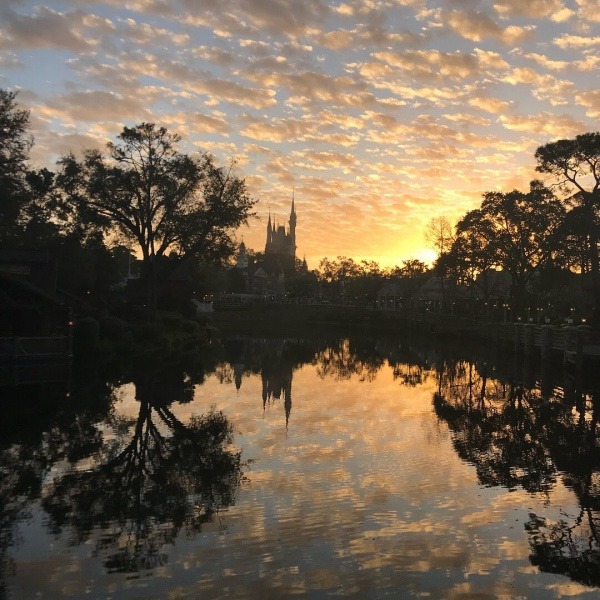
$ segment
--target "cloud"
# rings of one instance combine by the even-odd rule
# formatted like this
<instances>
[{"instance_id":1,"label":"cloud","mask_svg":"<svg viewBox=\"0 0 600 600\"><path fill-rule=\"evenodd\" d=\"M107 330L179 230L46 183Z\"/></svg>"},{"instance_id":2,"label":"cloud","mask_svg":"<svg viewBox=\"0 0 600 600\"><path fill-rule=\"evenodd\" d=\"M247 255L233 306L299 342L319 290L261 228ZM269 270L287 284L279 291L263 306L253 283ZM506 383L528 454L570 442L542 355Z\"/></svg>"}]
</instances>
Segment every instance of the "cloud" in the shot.
<instances>
[{"instance_id":1,"label":"cloud","mask_svg":"<svg viewBox=\"0 0 600 600\"><path fill-rule=\"evenodd\" d=\"M487 38L495 39L502 42L507 45L514 46L533 36L533 26L524 26L510 25L506 27L501 27L489 16L481 12L452 10L444 13L443 20L455 33L468 40L479 42Z\"/></svg>"},{"instance_id":2,"label":"cloud","mask_svg":"<svg viewBox=\"0 0 600 600\"><path fill-rule=\"evenodd\" d=\"M600 36L592 37L578 36L569 34L565 34L554 40L555 45L556 45L563 49L582 49L595 48L596 46L600 46Z\"/></svg>"},{"instance_id":3,"label":"cloud","mask_svg":"<svg viewBox=\"0 0 600 600\"><path fill-rule=\"evenodd\" d=\"M304 106L316 103L321 103L333 107L342 107L347 106L362 107L371 105L375 102L375 98L364 83L347 76L335 77L323 72L311 71L276 73L270 75L246 75L249 79L255 82L261 80L267 85L285 90L289 96L287 101L288 105L299 105Z\"/></svg>"},{"instance_id":4,"label":"cloud","mask_svg":"<svg viewBox=\"0 0 600 600\"><path fill-rule=\"evenodd\" d=\"M467 113L454 113L452 114L444 114L443 117L449 120L463 125L470 126L486 127L490 125L490 120L485 118L479 117L473 114Z\"/></svg>"},{"instance_id":5,"label":"cloud","mask_svg":"<svg viewBox=\"0 0 600 600\"><path fill-rule=\"evenodd\" d=\"M99 44L103 37L114 31L114 26L110 20L85 13L81 11L68 12L63 13L44 6L37 6L30 15L9 11L4 13L0 39L0 48L9 48L13 50L20 48L49 48L66 49L74 52L89 51Z\"/></svg>"},{"instance_id":6,"label":"cloud","mask_svg":"<svg viewBox=\"0 0 600 600\"><path fill-rule=\"evenodd\" d=\"M0 67L8 69L14 69L25 66L24 64L17 55L11 52L6 52L2 55L0 55Z\"/></svg>"},{"instance_id":7,"label":"cloud","mask_svg":"<svg viewBox=\"0 0 600 600\"><path fill-rule=\"evenodd\" d=\"M571 81L558 79L550 75L543 75L531 68L524 67L520 67L513 70L503 78L504 82L514 85L523 84L529 87L534 97L548 102L554 106L564 105L568 105L575 89L575 85Z\"/></svg>"},{"instance_id":8,"label":"cloud","mask_svg":"<svg viewBox=\"0 0 600 600\"><path fill-rule=\"evenodd\" d=\"M322 46L331 50L335 50L337 51L346 49L352 47L356 42L358 35L356 31L339 29L334 31L322 32L316 37L316 41Z\"/></svg>"},{"instance_id":9,"label":"cloud","mask_svg":"<svg viewBox=\"0 0 600 600\"><path fill-rule=\"evenodd\" d=\"M154 46L162 44L166 44L178 46L184 46L190 44L190 36L185 33L177 33L171 30L161 27L157 27L146 23L137 23L133 18L128 18L119 24L118 33L125 36L128 42L133 42L140 45L150 44Z\"/></svg>"},{"instance_id":10,"label":"cloud","mask_svg":"<svg viewBox=\"0 0 600 600\"><path fill-rule=\"evenodd\" d=\"M206 96L208 98L218 98L223 101L240 106L248 106L258 109L264 109L276 104L275 91L266 86L251 88L230 78L218 78L207 72L195 71L182 61L171 61L157 55L146 55L138 57L126 58L120 67L129 73L133 73L139 76L151 76L159 80L173 83L180 90Z\"/></svg>"},{"instance_id":11,"label":"cloud","mask_svg":"<svg viewBox=\"0 0 600 600\"><path fill-rule=\"evenodd\" d=\"M576 0L579 8L577 13L579 18L588 21L595 23L600 23L600 12L598 8L597 0Z\"/></svg>"},{"instance_id":12,"label":"cloud","mask_svg":"<svg viewBox=\"0 0 600 600\"><path fill-rule=\"evenodd\" d=\"M567 69L572 63L568 61L563 61L551 60L545 55L534 53L530 53L525 55L525 57L534 61L539 65L543 67L548 70L553 70L558 71Z\"/></svg>"},{"instance_id":13,"label":"cloud","mask_svg":"<svg viewBox=\"0 0 600 600\"><path fill-rule=\"evenodd\" d=\"M566 114L561 115L557 115L550 113L543 113L536 115L500 115L500 120L506 129L542 136L547 139L550 138L568 138L584 132L586 129L585 124Z\"/></svg>"},{"instance_id":14,"label":"cloud","mask_svg":"<svg viewBox=\"0 0 600 600\"><path fill-rule=\"evenodd\" d=\"M577 102L586 107L588 117L595 119L600 119L600 90L589 90L591 91L580 92L576 97Z\"/></svg>"},{"instance_id":15,"label":"cloud","mask_svg":"<svg viewBox=\"0 0 600 600\"><path fill-rule=\"evenodd\" d=\"M552 15L564 9L564 5L562 0L502 0L492 5L499 15L504 18L519 17L525 17L541 19Z\"/></svg>"},{"instance_id":16,"label":"cloud","mask_svg":"<svg viewBox=\"0 0 600 600\"><path fill-rule=\"evenodd\" d=\"M503 114L509 109L510 105L506 100L501 100L497 98L492 98L483 96L479 96L474 98L469 99L469 104L481 110L497 115Z\"/></svg>"},{"instance_id":17,"label":"cloud","mask_svg":"<svg viewBox=\"0 0 600 600\"><path fill-rule=\"evenodd\" d=\"M574 17L576 13L572 10L567 8L563 8L565 9L560 10L551 16L551 20L557 23L562 23L567 21Z\"/></svg>"},{"instance_id":18,"label":"cloud","mask_svg":"<svg viewBox=\"0 0 600 600\"><path fill-rule=\"evenodd\" d=\"M243 136L259 141L266 141L278 143L286 141L292 142L305 140L311 134L315 134L317 130L316 122L305 121L294 119L275 119L270 122L266 122L262 119L246 116L245 119L246 124L242 128L240 132Z\"/></svg>"},{"instance_id":19,"label":"cloud","mask_svg":"<svg viewBox=\"0 0 600 600\"><path fill-rule=\"evenodd\" d=\"M348 153L326 152L319 152L312 150L307 150L299 156L298 166L310 170L315 169L319 170L328 169L339 169L346 173L350 172L351 168L357 164L357 158Z\"/></svg>"},{"instance_id":20,"label":"cloud","mask_svg":"<svg viewBox=\"0 0 600 600\"><path fill-rule=\"evenodd\" d=\"M373 53L373 57L392 67L403 71L416 80L454 79L459 80L475 76L478 72L479 64L477 58L471 55L459 53L447 53L434 50L427 51L409 51L402 53L386 51Z\"/></svg>"},{"instance_id":21,"label":"cloud","mask_svg":"<svg viewBox=\"0 0 600 600\"><path fill-rule=\"evenodd\" d=\"M228 120L226 114L217 112L209 115L204 113L188 111L184 113L178 113L164 116L160 123L179 132L185 132L187 137L193 134L212 134L216 133L224 136L228 136L231 130L231 124Z\"/></svg>"},{"instance_id":22,"label":"cloud","mask_svg":"<svg viewBox=\"0 0 600 600\"><path fill-rule=\"evenodd\" d=\"M133 98L99 90L90 90L86 91L77 91L63 94L49 101L45 106L39 107L37 110L41 117L58 118L70 124L82 121L92 123L103 121L119 121L132 120L138 122L152 120L152 114L147 110L143 98Z\"/></svg>"},{"instance_id":23,"label":"cloud","mask_svg":"<svg viewBox=\"0 0 600 600\"><path fill-rule=\"evenodd\" d=\"M184 0L181 4L180 19L185 23L210 27L218 31L220 36L229 37L236 35L244 35L250 39L258 33L299 39L320 29L320 25L327 17L330 12L328 4L320 0L309 2L297 2L293 0L254 0L211 2L198 2L194 0Z\"/></svg>"}]
</instances>

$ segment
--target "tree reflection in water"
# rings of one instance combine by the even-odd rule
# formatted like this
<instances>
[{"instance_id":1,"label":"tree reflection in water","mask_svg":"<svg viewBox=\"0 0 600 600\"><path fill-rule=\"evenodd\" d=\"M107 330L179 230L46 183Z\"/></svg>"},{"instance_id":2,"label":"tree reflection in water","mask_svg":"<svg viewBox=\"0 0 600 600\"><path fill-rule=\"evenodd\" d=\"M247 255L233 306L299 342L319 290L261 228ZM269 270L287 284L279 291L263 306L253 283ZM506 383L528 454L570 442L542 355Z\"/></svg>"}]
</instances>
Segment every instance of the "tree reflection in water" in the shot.
<instances>
[{"instance_id":1,"label":"tree reflection in water","mask_svg":"<svg viewBox=\"0 0 600 600\"><path fill-rule=\"evenodd\" d=\"M73 545L93 540L95 552L108 571L135 575L155 569L167 560L167 548L182 531L197 532L222 509L233 504L243 469L240 453L233 445L232 426L223 414L214 410L183 423L173 406L191 401L196 384L204 379L205 370L200 363L193 369L184 366L139 370L110 384L100 377L100 388L76 388L66 409L63 394L38 404L46 411L14 428L14 413L0 427L0 553L0 587L10 567L5 550L13 544L11 524L23 518L32 502L41 498L52 533L68 534ZM543 571L566 575L583 584L600 586L600 462L598 444L599 397L572 380L571 386L558 387L551 379L559 369L549 368L538 379L533 364L513 365L504 358L465 358L466 352L388 340L359 339L341 340L225 339L220 357L213 356L216 378L240 388L248 374L260 375L262 408L280 401L288 422L292 411L292 384L294 372L305 364L313 364L320 378L372 380L387 361L398 384L412 386L435 382L434 411L450 428L456 453L475 467L480 483L548 496L561 482L572 490L579 506L576 511L563 510L559 518L531 512L526 528L531 550L531 562ZM137 413L128 419L116 414L114 388L131 380L136 386ZM50 472L58 474L48 482ZM17 408L19 402L5 404Z\"/></svg>"},{"instance_id":2,"label":"tree reflection in water","mask_svg":"<svg viewBox=\"0 0 600 600\"><path fill-rule=\"evenodd\" d=\"M532 513L525 527L531 547L530 561L542 571L565 575L584 585L600 586L600 449L598 445L598 396L573 385L549 390L547 386L527 388L514 377L510 379L489 377L487 364L464 360L443 362L438 371L438 389L432 400L436 414L447 423L453 434L453 442L458 455L475 466L479 480L484 485L499 485L512 489L519 487L529 492L550 492L560 476L563 483L575 493L580 507L577 514L562 514L560 519L555 520Z\"/></svg>"},{"instance_id":3,"label":"tree reflection in water","mask_svg":"<svg viewBox=\"0 0 600 600\"><path fill-rule=\"evenodd\" d=\"M329 345L319 351L315 358L318 373L321 378L334 377L341 380L348 379L354 375L358 376L360 381L373 381L377 373L384 363L384 358L375 352L371 340L353 340L345 339L335 344Z\"/></svg>"},{"instance_id":4,"label":"tree reflection in water","mask_svg":"<svg viewBox=\"0 0 600 600\"><path fill-rule=\"evenodd\" d=\"M11 491L13 502L30 478L32 482L24 493L30 499L39 497L49 518L48 526L53 534L68 533L70 544L77 545L94 538L96 555L101 557L107 571L134 574L152 569L166 561L165 545L172 544L180 531L199 532L204 524L211 521L217 511L234 503L236 490L242 478L241 453L233 448L233 430L224 413L213 410L201 416L194 416L184 425L169 407L174 401L185 402L192 398L193 386L180 368L160 373L144 371L135 374L134 379L139 410L136 419L118 418L109 406L100 420L97 413L82 422L82 415L49 430L35 447L20 448L30 456L31 478L23 469ZM3 473L10 468L10 458L20 446L14 446L3 454ZM16 518L15 511L6 506L2 511L2 532L9 532L4 523L5 518ZM58 473L50 483L43 483L45 475L53 465ZM37 456L44 456L44 461L34 462Z\"/></svg>"}]
</instances>

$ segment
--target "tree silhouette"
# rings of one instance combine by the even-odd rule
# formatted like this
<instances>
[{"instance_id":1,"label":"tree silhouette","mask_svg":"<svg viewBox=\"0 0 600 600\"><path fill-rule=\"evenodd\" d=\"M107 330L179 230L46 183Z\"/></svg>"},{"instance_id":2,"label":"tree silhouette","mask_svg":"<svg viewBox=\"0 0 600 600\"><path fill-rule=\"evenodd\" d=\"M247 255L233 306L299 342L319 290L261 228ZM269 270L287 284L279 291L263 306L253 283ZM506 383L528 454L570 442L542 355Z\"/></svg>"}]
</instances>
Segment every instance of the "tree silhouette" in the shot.
<instances>
[{"instance_id":1,"label":"tree silhouette","mask_svg":"<svg viewBox=\"0 0 600 600\"><path fill-rule=\"evenodd\" d=\"M528 389L520 384L487 380L483 365L479 371L470 366L460 369L450 368L440 374L440 385L433 399L435 413L448 424L453 434L453 443L458 455L475 466L480 482L485 485L501 485L510 489L520 487L529 492L548 492L561 476L564 484L573 490L579 502L579 511L572 516L563 511L557 522L531 512L525 527L531 548L531 562L543 571L565 575L585 585L598 586L600 582L600 452L598 445L598 427L600 412L596 398L577 390L566 390L565 397L543 397L534 389Z\"/></svg>"},{"instance_id":2,"label":"tree silhouette","mask_svg":"<svg viewBox=\"0 0 600 600\"><path fill-rule=\"evenodd\" d=\"M453 270L467 282L473 283L478 275L493 267L507 271L512 278L511 296L517 310L523 309L526 287L534 275L549 265L555 265L561 256L561 245L559 241L565 211L560 201L538 182L532 182L529 192L525 193L515 190L509 193L493 192L486 193L480 208L469 212L458 223L456 240L448 256L442 264L447 270Z\"/></svg>"},{"instance_id":3,"label":"tree silhouette","mask_svg":"<svg viewBox=\"0 0 600 600\"><path fill-rule=\"evenodd\" d=\"M28 134L29 120L29 112L18 107L16 100L17 92L0 89L0 245L11 238L15 233L14 229L27 196L25 179L29 151L33 143L33 138Z\"/></svg>"},{"instance_id":4,"label":"tree silhouette","mask_svg":"<svg viewBox=\"0 0 600 600\"><path fill-rule=\"evenodd\" d=\"M182 527L191 532L199 532L204 523L211 521L215 512L234 503L236 490L241 478L241 453L230 449L233 439L232 428L224 414L213 410L206 415L193 417L188 424L181 423L167 406L158 406L142 400L131 438L123 448L113 440L104 443L96 466L88 470L73 470L53 482L43 499L43 507L50 516L49 527L54 534L68 528L72 536L72 542L78 544L88 539L95 526L103 525L107 530L96 544L96 554L102 556L107 571L134 573L152 568L167 560L162 547L173 542ZM123 429L129 429L129 423L121 423Z\"/></svg>"},{"instance_id":5,"label":"tree silhouette","mask_svg":"<svg viewBox=\"0 0 600 600\"><path fill-rule=\"evenodd\" d=\"M572 139L562 139L539 147L534 155L538 163L536 171L551 175L560 189L569 194L566 201L567 206L572 209L568 224L571 231L579 235L580 244L585 249L586 259L583 265L583 272L591 271L594 295L595 319L600 319L600 263L598 253L598 245L600 230L600 132L592 132L579 135Z\"/></svg>"},{"instance_id":6,"label":"tree silhouette","mask_svg":"<svg viewBox=\"0 0 600 600\"><path fill-rule=\"evenodd\" d=\"M180 259L200 256L206 262L219 261L230 256L234 250L233 232L249 218L255 201L248 196L244 181L233 175L232 169L217 167L209 153L195 158L180 153L176 147L181 138L152 123L142 123L131 128L125 126L116 143L108 143L108 160L98 150L86 150L81 161L71 154L61 159L58 183L64 194L63 206L72 208L76 220L96 222L108 229L116 229L128 242L136 245L141 253L143 262L142 275L147 283L147 308L153 313L157 307L157 281L159 265L167 253Z\"/></svg>"}]
</instances>

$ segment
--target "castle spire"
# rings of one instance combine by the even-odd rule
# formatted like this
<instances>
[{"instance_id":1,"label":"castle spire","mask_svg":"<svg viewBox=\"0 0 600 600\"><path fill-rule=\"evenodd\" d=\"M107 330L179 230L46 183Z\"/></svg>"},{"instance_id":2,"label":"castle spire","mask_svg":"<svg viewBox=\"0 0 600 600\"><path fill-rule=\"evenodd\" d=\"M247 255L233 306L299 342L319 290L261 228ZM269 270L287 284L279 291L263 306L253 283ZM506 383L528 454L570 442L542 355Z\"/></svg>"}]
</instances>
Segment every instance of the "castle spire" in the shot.
<instances>
[{"instance_id":1,"label":"castle spire","mask_svg":"<svg viewBox=\"0 0 600 600\"><path fill-rule=\"evenodd\" d=\"M292 192L292 202L290 215L289 222L289 228L290 248L294 263L296 258L296 225L297 219L295 209L295 186Z\"/></svg>"},{"instance_id":2,"label":"castle spire","mask_svg":"<svg viewBox=\"0 0 600 600\"><path fill-rule=\"evenodd\" d=\"M266 241L265 248L265 252L269 252L272 241L272 230L271 221L270 206L269 208L268 218L267 229Z\"/></svg>"}]
</instances>

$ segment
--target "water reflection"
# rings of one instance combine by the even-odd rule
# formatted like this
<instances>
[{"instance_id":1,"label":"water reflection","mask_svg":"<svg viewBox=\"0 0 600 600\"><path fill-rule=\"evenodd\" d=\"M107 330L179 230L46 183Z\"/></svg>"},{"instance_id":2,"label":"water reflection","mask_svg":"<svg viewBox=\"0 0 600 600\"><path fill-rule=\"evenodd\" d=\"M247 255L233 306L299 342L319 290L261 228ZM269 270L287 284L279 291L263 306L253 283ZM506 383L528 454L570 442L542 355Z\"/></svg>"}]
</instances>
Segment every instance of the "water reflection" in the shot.
<instances>
[{"instance_id":1,"label":"water reflection","mask_svg":"<svg viewBox=\"0 0 600 600\"><path fill-rule=\"evenodd\" d=\"M433 403L436 414L448 424L453 433L453 443L458 456L475 466L480 483L490 486L500 485L510 489L521 488L531 493L548 492L555 486L560 475L564 485L574 491L580 507L574 514L563 512L557 520L532 513L525 526L531 549L530 562L545 572L563 574L584 585L600 586L600 449L598 445L598 429L599 405L597 392L580 387L581 383L571 378L563 389L545 385L527 387L522 381L528 379L527 369L521 370L521 378L490 377L488 364L469 361L445 361L438 370L438 390L434 396Z\"/></svg>"},{"instance_id":2,"label":"water reflection","mask_svg":"<svg viewBox=\"0 0 600 600\"><path fill-rule=\"evenodd\" d=\"M11 581L22 581L26 560L17 553L19 526L37 514L49 539L62 540L71 548L87 548L107 579L105 595L128 598L126 581L163 577L179 587L180 597L283 597L292 592L309 596L400 597L420 594L438 597L511 595L517 582L524 591L540 572L564 576L589 588L600 587L600 461L598 451L598 397L595 389L576 379L563 380L560 366L521 361L491 348L452 347L424 341L364 337L350 340L233 338L212 345L211 354L190 357L182 364L136 364L71 373L70 383L0 387L5 416L0 425L0 597L11 596ZM536 588L536 597L555 597L561 594L549 586ZM505 519L516 506L521 521L509 524ZM62 585L66 570L47 576ZM82 589L97 576L79 576ZM210 534L228 532L217 543ZM251 466L241 455L255 459Z\"/></svg>"},{"instance_id":3,"label":"water reflection","mask_svg":"<svg viewBox=\"0 0 600 600\"><path fill-rule=\"evenodd\" d=\"M75 383L75 390L66 394L56 387L53 395L48 385L3 389L19 395L6 404L17 412L24 407L42 407L46 413L26 412L27 426L20 429L11 428L16 434L3 436L0 457L2 500L0 514L2 560L0 564L4 572L11 566L5 550L13 544L14 524L27 516L26 507L39 498L46 515L46 525L52 535L67 534L70 544L77 545L93 540L95 556L99 557L108 573L136 574L149 571L167 561L166 546L173 543L180 530L195 535L219 510L234 504L236 490L242 478L241 452L233 448L233 427L223 413L214 409L183 423L172 413L171 404L192 401L195 383L179 365L158 368L135 368L131 376L138 408L136 416L119 414L115 409L118 387L106 383L93 404L93 410L86 410L85 401L90 375ZM196 380L204 375L195 370ZM7 575L0 573L3 583Z\"/></svg>"}]
</instances>

